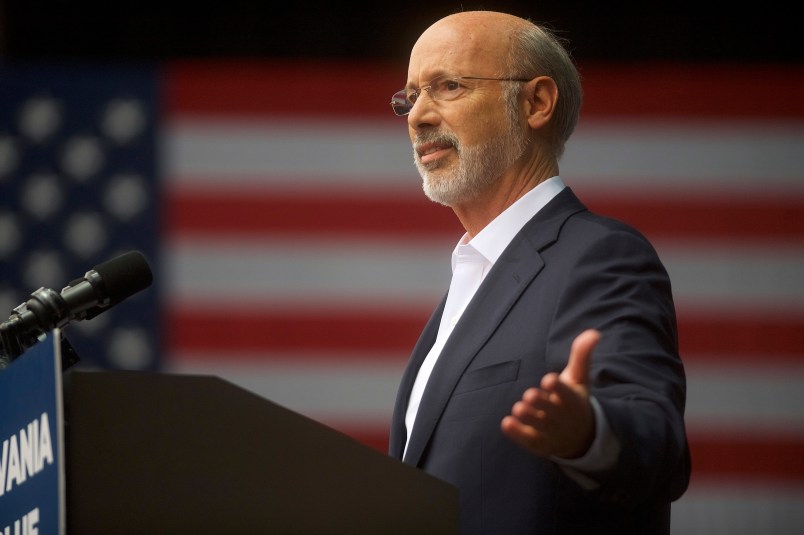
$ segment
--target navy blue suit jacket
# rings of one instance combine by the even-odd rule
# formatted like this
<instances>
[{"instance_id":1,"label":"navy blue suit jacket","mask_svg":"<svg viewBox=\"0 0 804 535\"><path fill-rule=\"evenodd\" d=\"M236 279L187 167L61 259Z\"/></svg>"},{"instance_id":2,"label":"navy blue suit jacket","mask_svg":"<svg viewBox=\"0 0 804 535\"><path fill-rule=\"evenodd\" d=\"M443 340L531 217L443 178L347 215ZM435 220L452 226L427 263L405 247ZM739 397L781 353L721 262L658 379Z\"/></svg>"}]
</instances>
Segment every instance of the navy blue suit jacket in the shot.
<instances>
[{"instance_id":1,"label":"navy blue suit jacket","mask_svg":"<svg viewBox=\"0 0 804 535\"><path fill-rule=\"evenodd\" d=\"M434 368L422 398L405 462L457 486L459 491L461 533L631 534L669 533L670 503L686 490L691 469L683 418L686 393L685 373L678 353L676 320L669 278L654 248L640 233L625 224L590 213L569 188L565 188L518 233L488 274L453 331ZM527 388L537 385L546 372L559 372L565 367L573 339L586 328L597 328L603 335L591 358L591 388L622 448L614 469L596 476L601 485L593 491L584 490L551 461L526 452L503 435L499 424ZM401 459L406 437L404 418L413 380L436 337L444 301L425 326L401 381L391 427L389 454Z\"/></svg>"}]
</instances>

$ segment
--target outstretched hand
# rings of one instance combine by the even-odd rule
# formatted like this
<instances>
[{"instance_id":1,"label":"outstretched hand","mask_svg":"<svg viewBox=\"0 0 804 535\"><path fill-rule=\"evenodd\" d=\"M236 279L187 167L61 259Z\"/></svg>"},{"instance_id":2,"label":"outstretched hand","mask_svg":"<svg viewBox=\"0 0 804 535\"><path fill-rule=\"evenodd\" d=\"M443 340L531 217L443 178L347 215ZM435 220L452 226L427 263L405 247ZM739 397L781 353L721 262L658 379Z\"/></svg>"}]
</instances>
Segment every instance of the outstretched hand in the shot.
<instances>
[{"instance_id":1,"label":"outstretched hand","mask_svg":"<svg viewBox=\"0 0 804 535\"><path fill-rule=\"evenodd\" d=\"M539 388L533 387L524 392L521 400L514 404L510 415L502 419L501 426L503 433L511 439L538 456L554 456L569 459L580 457L587 452L593 441L595 429L594 416L589 394L589 366L591 355L600 338L600 332L591 328L577 336L572 344L567 365L561 373L549 373L542 378Z\"/></svg>"}]
</instances>

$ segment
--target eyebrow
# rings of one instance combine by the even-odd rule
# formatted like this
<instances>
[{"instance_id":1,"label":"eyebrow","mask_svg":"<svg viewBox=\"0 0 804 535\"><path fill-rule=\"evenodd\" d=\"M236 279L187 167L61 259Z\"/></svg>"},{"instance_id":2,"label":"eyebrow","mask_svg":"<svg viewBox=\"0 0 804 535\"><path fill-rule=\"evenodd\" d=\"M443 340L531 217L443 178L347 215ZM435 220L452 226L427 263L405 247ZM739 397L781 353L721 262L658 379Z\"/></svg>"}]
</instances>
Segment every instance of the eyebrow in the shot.
<instances>
[{"instance_id":1,"label":"eyebrow","mask_svg":"<svg viewBox=\"0 0 804 535\"><path fill-rule=\"evenodd\" d=\"M444 75L451 76L460 76L441 70L437 70L439 71L434 71L432 75L428 78L427 83L428 83L434 79ZM418 89L422 86L417 86L412 84L412 82L408 82L403 89Z\"/></svg>"}]
</instances>

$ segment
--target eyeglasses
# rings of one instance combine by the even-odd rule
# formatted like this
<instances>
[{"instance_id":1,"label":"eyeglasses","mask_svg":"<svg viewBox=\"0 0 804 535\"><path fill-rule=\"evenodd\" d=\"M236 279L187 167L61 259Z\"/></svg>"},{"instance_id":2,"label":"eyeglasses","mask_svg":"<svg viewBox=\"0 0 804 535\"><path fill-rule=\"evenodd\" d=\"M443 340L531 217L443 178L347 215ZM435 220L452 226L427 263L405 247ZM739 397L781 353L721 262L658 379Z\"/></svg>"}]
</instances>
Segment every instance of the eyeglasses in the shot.
<instances>
[{"instance_id":1,"label":"eyeglasses","mask_svg":"<svg viewBox=\"0 0 804 535\"><path fill-rule=\"evenodd\" d=\"M464 76L441 75L431 80L428 85L417 88L402 89L393 95L390 104L396 116L403 116L409 113L424 89L434 101L451 101L459 98L469 92L472 88L461 82L465 80L475 80L521 82L528 82L530 79L506 78L495 78Z\"/></svg>"}]
</instances>

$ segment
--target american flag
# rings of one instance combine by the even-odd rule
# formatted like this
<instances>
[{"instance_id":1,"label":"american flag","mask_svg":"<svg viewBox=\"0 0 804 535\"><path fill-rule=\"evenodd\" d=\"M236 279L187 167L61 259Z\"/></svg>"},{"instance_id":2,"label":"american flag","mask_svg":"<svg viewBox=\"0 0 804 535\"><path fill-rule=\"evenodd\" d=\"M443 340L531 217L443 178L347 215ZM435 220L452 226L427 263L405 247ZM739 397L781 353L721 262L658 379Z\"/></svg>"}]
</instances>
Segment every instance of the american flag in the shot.
<instances>
[{"instance_id":1,"label":"american flag","mask_svg":"<svg viewBox=\"0 0 804 535\"><path fill-rule=\"evenodd\" d=\"M147 69L76 70L71 68L3 69L0 73L0 225L3 287L18 301L40 285L30 268L34 255L49 254L75 273L77 260L90 261L67 237L94 245L97 238L87 223L68 234L73 215L92 213L105 222L107 246L93 253L107 255L114 249L144 248L153 260L157 286L108 312L112 320L130 323L127 331L149 334L131 345L154 348L153 358L110 358L106 345L90 352L100 365L217 375L385 451L392 404L403 367L422 326L450 283L450 252L463 231L451 211L424 199L403 121L390 113L389 96L405 83L406 66L359 62L175 60ZM581 64L586 98L581 120L561 162L561 176L592 209L634 224L654 242L671 275L679 315L681 348L688 375L687 425L694 459L690 490L673 507L673 534L798 533L804 522L804 103L804 68L789 65ZM74 192L52 216L51 230L22 226L18 222L42 219L23 199L43 196L42 172ZM66 140L41 153L24 124L45 101L68 117L57 130ZM104 163L90 179L77 179L67 164L67 139L86 137L89 132ZM120 206L144 202L136 216L118 214L107 200L124 176ZM89 333L108 345L110 333L99 328Z\"/></svg>"},{"instance_id":2,"label":"american flag","mask_svg":"<svg viewBox=\"0 0 804 535\"><path fill-rule=\"evenodd\" d=\"M105 68L71 65L0 65L0 313L5 320L15 306L30 298L30 294L41 287L60 290L96 266L130 250L141 250L150 264L159 265L161 208L157 153L158 122L154 120L159 94L154 68ZM137 294L90 321L70 324L65 332L85 367L159 370L162 356L160 333L162 326L157 284L147 292Z\"/></svg>"}]
</instances>

